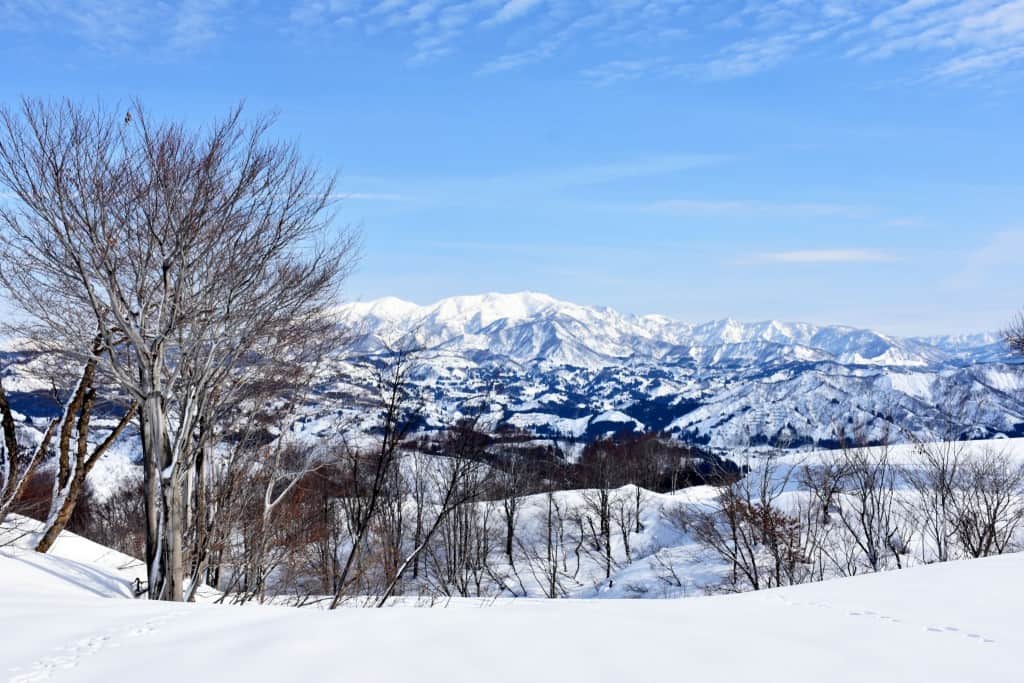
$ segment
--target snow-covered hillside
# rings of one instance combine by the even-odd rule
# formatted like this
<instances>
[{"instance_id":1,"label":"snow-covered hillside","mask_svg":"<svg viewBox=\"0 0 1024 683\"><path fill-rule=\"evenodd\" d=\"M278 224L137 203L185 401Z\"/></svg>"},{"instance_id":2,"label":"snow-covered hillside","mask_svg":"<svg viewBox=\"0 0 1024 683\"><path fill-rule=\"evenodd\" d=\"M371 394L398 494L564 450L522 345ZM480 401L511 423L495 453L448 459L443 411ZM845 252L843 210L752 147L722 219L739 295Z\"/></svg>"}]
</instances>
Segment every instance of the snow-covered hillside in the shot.
<instances>
[{"instance_id":1,"label":"snow-covered hillside","mask_svg":"<svg viewBox=\"0 0 1024 683\"><path fill-rule=\"evenodd\" d=\"M755 593L665 601L501 601L482 605L481 601L445 602L446 609L323 610L153 603L121 597L119 590L94 588L117 584L121 577L103 565L0 550L0 621L5 627L0 643L0 675L11 681L109 681L139 678L154 682L191 680L400 681L602 681L692 679L703 681L782 680L792 683L825 681L1019 681L1024 672L1019 655L1024 642L1020 621L1024 600L1019 584L1024 568L1024 554L948 563Z\"/></svg>"},{"instance_id":2,"label":"snow-covered hillside","mask_svg":"<svg viewBox=\"0 0 1024 683\"><path fill-rule=\"evenodd\" d=\"M339 317L363 333L360 350L371 355L410 341L424 350L419 383L431 400L432 417L440 424L461 400L487 391L493 398L493 419L546 434L592 437L615 431L665 430L727 448L748 441L784 439L790 443L827 443L835 437L837 427L861 429L877 438L890 416L900 426L917 432L980 438L1024 431L1024 380L1013 358L996 335L920 338L899 338L864 329L771 321L747 324L728 319L694 326L654 315L636 316L560 301L542 294L523 293L454 297L424 307L392 298L340 307Z\"/></svg>"}]
</instances>

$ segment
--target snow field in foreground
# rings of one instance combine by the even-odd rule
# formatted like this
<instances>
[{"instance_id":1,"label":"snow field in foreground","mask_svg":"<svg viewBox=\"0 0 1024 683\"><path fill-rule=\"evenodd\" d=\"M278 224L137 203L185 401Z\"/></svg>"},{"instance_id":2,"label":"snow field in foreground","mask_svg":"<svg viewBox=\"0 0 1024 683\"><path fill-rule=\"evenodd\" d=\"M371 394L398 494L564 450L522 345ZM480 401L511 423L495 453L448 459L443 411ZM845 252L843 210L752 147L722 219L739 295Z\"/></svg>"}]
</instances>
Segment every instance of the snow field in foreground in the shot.
<instances>
[{"instance_id":1,"label":"snow field in foreground","mask_svg":"<svg viewBox=\"0 0 1024 683\"><path fill-rule=\"evenodd\" d=\"M140 678L148 682L193 680L396 681L416 680L425 683L461 681L642 681L681 679L705 681L1020 681L1024 676L1022 627L1024 554L921 567L749 594L659 601L518 600L469 609L300 610L292 608L162 604L122 598L125 575L93 563L8 549L0 551L0 623L0 681L107 681Z\"/></svg>"}]
</instances>

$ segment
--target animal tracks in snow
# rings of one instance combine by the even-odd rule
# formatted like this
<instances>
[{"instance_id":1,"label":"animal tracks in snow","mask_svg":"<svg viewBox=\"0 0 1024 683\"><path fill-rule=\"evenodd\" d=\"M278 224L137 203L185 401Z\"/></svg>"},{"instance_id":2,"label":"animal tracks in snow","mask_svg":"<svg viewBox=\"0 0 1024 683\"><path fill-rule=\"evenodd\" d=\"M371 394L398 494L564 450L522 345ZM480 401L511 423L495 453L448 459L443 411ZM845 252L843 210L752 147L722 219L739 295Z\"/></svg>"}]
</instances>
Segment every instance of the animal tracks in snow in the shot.
<instances>
[{"instance_id":1,"label":"animal tracks in snow","mask_svg":"<svg viewBox=\"0 0 1024 683\"><path fill-rule=\"evenodd\" d=\"M139 624L105 632L79 639L69 644L55 648L53 655L41 657L27 667L13 667L9 669L10 683L29 683L49 680L59 675L62 670L69 670L77 667L86 659L104 650L122 647L122 639L141 637L158 630L164 623L184 615L182 610L152 617Z\"/></svg>"},{"instance_id":2,"label":"animal tracks in snow","mask_svg":"<svg viewBox=\"0 0 1024 683\"><path fill-rule=\"evenodd\" d=\"M956 626L940 626L926 625L922 627L926 632L941 635L946 635L964 638L985 644L994 644L998 641L975 632L966 632ZM871 610L857 610L840 608L848 617L863 619L875 619L893 624L910 624L898 618ZM776 598L788 606L795 607L808 607L829 610L838 609L827 603L812 601L803 602L790 600L777 594Z\"/></svg>"}]
</instances>

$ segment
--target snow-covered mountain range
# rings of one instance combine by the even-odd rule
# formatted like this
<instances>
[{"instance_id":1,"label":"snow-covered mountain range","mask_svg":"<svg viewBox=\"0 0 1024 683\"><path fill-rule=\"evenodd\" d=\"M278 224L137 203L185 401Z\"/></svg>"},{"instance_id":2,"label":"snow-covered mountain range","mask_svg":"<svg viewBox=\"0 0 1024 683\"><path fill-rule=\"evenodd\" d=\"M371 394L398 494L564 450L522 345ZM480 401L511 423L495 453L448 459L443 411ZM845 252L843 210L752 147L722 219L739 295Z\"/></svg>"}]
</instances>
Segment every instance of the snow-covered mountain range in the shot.
<instances>
[{"instance_id":1,"label":"snow-covered mountain range","mask_svg":"<svg viewBox=\"0 0 1024 683\"><path fill-rule=\"evenodd\" d=\"M771 321L748 324L729 319L694 325L655 315L632 316L607 308L582 306L534 293L453 297L425 307L392 298L346 304L336 311L340 322L356 331L356 344L321 374L296 429L310 437L327 437L340 431L368 434L377 426L370 365L400 345L419 349L413 381L422 399L424 429L449 426L469 402L487 398L486 424L516 426L543 438L558 437L580 442L619 432L666 431L680 439L725 448L776 441L797 446L834 444L838 429L875 441L886 435L904 441L909 430L923 437L987 438L1024 435L1024 367L994 333L953 337L899 338L864 329ZM60 408L49 391L50 381L32 371L30 355L4 352L4 382L15 410L38 429Z\"/></svg>"},{"instance_id":2,"label":"snow-covered mountain range","mask_svg":"<svg viewBox=\"0 0 1024 683\"><path fill-rule=\"evenodd\" d=\"M443 421L465 398L485 392L491 397L493 418L545 435L558 434L587 438L622 430L665 430L684 438L723 446L777 439L798 443L828 443L840 428L878 438L893 420L900 430L983 437L1024 433L1024 371L996 334L941 337L900 338L864 329L771 321L748 324L729 319L694 325L655 315L632 316L608 308L577 305L534 292L454 297L424 307L394 298L343 305L337 314L361 333L358 352L373 355L410 342L423 351L417 381L430 397L430 421Z\"/></svg>"}]
</instances>

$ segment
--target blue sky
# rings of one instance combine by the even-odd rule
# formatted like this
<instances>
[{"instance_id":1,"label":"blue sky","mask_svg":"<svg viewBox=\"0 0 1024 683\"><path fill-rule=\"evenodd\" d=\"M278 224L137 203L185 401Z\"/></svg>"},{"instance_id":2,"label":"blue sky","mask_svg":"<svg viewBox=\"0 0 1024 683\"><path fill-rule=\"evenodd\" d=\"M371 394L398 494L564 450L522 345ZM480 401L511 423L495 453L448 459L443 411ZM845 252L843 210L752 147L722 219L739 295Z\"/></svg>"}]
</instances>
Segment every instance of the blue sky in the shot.
<instances>
[{"instance_id":1,"label":"blue sky","mask_svg":"<svg viewBox=\"0 0 1024 683\"><path fill-rule=\"evenodd\" d=\"M956 333L1001 328L1024 301L1024 2L1020 0L677 2L666 0L331 0L266 3L236 0L137 3L124 0L0 0L0 99L9 103L22 94L111 101L140 97L153 112L202 124L244 97L251 112L279 111L278 135L298 138L304 150L340 177L339 221L362 227L364 256L346 294L362 300L390 294L422 303L460 293L533 290L584 303L696 321L729 316L746 320L773 318L867 325L898 334Z\"/></svg>"}]
</instances>

